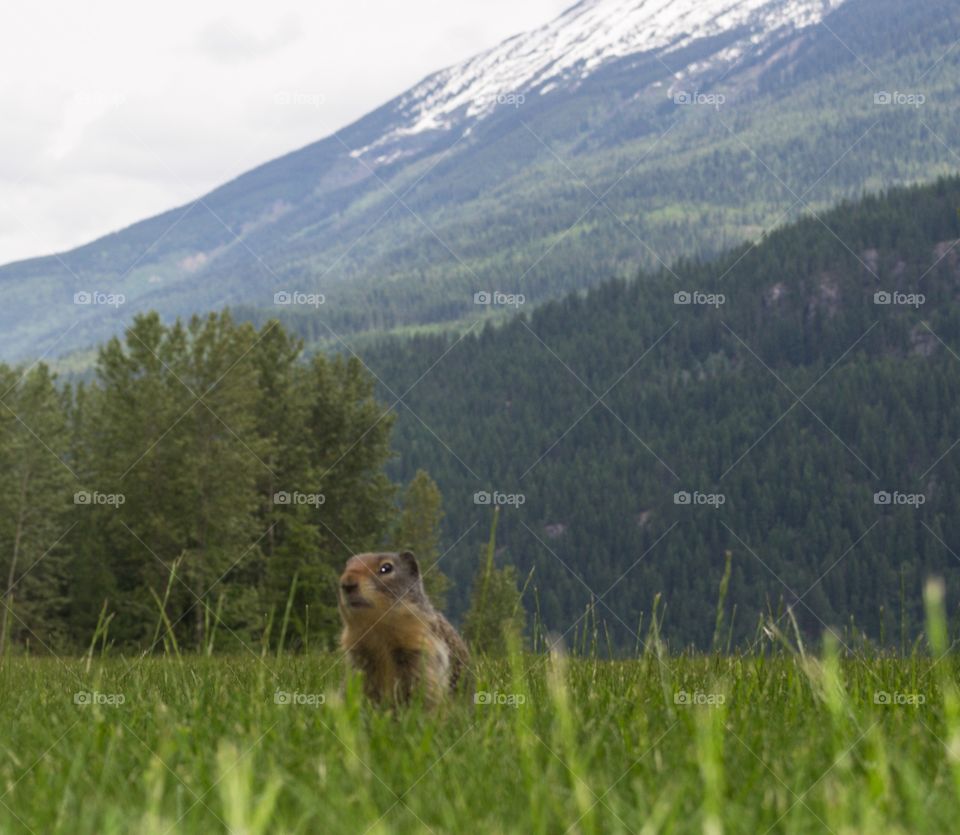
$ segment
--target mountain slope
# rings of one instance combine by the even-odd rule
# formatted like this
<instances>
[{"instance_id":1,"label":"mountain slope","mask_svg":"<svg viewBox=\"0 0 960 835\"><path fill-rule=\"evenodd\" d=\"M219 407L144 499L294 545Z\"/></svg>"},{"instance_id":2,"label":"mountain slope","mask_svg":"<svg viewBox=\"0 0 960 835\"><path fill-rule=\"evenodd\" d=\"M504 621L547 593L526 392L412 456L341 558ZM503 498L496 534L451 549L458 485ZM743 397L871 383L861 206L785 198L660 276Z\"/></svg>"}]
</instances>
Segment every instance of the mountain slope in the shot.
<instances>
[{"instance_id":1,"label":"mountain slope","mask_svg":"<svg viewBox=\"0 0 960 835\"><path fill-rule=\"evenodd\" d=\"M474 328L466 335L384 339L362 356L383 384L383 400L396 413L394 477L407 479L423 467L437 480L445 499L445 541L457 544L441 566L454 580L454 609L464 607L493 504L503 504L497 542L524 577L533 569L545 629L565 628L594 601L616 639L631 647L640 617L662 591L670 636L707 648L726 550L734 555L729 602L737 605L734 639L750 641L767 602L787 601L805 633L819 637L825 628L850 626L880 641L915 635L923 621L921 590L927 576L945 576L950 596L960 593L955 561L960 534L960 451L960 177L920 188L898 189L777 230L757 247L740 247L711 263L684 263L628 281L613 281L515 317L503 327Z\"/></svg>"},{"instance_id":2,"label":"mountain slope","mask_svg":"<svg viewBox=\"0 0 960 835\"><path fill-rule=\"evenodd\" d=\"M569 87L586 78L602 66L627 55L656 52L663 59L698 40L726 36L735 31L740 39L746 31L752 41L767 41L817 23L843 0L716 0L707 3L692 0L584 0L544 27L510 39L497 47L426 79L398 101L394 111L399 125L367 147L354 152L357 156L388 144L391 140L430 130L449 129L492 113L499 104L523 104L527 95L543 95L563 85ZM718 55L716 60L728 60L733 54Z\"/></svg>"},{"instance_id":3,"label":"mountain slope","mask_svg":"<svg viewBox=\"0 0 960 835\"><path fill-rule=\"evenodd\" d=\"M590 285L637 264L671 263L680 255L714 253L795 215L887 184L922 180L954 170L959 159L947 145L960 127L956 101L960 10L943 0L922 0L907 10L891 0L847 0L841 4L804 0L717 0L707 4L614 0L587 0L540 29L436 75L333 136L260 167L191 203L59 256L0 267L0 358L58 354L93 343L118 330L134 311L155 308L167 318L230 304L248 312L271 309L334 344L345 333L455 320L472 311L475 291L494 288L522 292L531 303ZM273 306L279 290L325 294L323 308ZM123 306L73 304L75 292L123 293ZM919 108L901 94L884 105L877 94L901 92L925 97Z\"/></svg>"}]
</instances>

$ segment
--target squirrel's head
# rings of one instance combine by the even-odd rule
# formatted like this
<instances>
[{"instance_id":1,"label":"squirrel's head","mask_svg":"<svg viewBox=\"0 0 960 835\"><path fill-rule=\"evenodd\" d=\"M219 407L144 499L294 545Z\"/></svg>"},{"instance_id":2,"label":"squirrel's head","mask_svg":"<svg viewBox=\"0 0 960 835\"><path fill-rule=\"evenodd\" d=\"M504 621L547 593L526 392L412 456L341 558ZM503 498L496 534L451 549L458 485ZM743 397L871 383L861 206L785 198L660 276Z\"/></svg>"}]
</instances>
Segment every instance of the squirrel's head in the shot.
<instances>
[{"instance_id":1,"label":"squirrel's head","mask_svg":"<svg viewBox=\"0 0 960 835\"><path fill-rule=\"evenodd\" d=\"M419 607L427 603L418 563L412 551L397 552L357 554L349 559L340 578L339 607L345 622L355 622L382 618L385 612L403 608L396 605L401 600Z\"/></svg>"}]
</instances>

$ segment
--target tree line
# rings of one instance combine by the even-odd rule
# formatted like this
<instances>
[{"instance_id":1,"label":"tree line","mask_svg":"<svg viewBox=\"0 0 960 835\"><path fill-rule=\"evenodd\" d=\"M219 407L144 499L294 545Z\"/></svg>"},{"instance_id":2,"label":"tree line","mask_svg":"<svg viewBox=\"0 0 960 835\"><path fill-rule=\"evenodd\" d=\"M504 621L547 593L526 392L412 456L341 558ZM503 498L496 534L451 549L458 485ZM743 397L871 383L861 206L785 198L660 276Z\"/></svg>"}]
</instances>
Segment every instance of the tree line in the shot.
<instances>
[{"instance_id":1,"label":"tree line","mask_svg":"<svg viewBox=\"0 0 960 835\"><path fill-rule=\"evenodd\" d=\"M92 381L62 386L43 363L23 370L0 366L0 456L6 477L0 489L0 647L56 653L83 649L108 621L107 639L118 647L149 650L163 644L206 651L278 638L280 616L284 616L287 646L330 645L337 631L336 582L345 559L352 553L382 548L412 548L425 566L429 590L441 600L447 585L442 570L433 566L440 555L439 522L444 510L437 487L425 472L416 472L405 486L390 482L385 472L394 417L374 395L374 381L357 358L316 356L304 361L301 343L273 321L258 329L222 313L166 325L154 313L137 317L122 339L115 338L100 348Z\"/></svg>"},{"instance_id":2,"label":"tree line","mask_svg":"<svg viewBox=\"0 0 960 835\"><path fill-rule=\"evenodd\" d=\"M730 642L750 643L760 618L792 605L799 627L814 636L826 628L906 647L923 622L920 589L929 575L944 575L950 595L960 593L954 565L960 550L957 435L960 424L960 177L925 186L892 190L792 224L710 262L680 261L671 268L599 284L596 289L455 334L386 337L355 354L304 355L300 340L275 321L245 324L224 313L166 325L154 314L137 317L124 337L101 347L92 380L64 387L43 367L0 370L0 454L7 476L0 491L1 627L5 644L80 648L108 617L110 639L122 646L150 647L159 635L197 649L265 638L282 618L292 645L329 644L336 634L335 582L345 556L364 549L409 545L430 565L429 590L467 624L490 621L469 597L476 590L504 592L493 610L512 618L521 584L541 629L558 632L602 618L616 646L636 645L658 594L666 604L664 636L703 647L714 641L717 598L728 550L732 556L725 600ZM501 509L495 548L488 539L491 507Z\"/></svg>"}]
</instances>

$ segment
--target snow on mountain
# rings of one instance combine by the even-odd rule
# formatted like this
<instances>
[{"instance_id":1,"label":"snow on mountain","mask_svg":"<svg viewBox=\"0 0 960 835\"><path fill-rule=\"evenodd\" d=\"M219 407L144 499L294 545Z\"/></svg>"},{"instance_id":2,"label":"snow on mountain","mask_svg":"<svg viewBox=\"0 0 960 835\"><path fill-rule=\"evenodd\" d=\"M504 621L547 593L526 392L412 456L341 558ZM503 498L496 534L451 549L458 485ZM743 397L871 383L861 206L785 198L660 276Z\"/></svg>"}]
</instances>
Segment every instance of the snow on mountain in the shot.
<instances>
[{"instance_id":1,"label":"snow on mountain","mask_svg":"<svg viewBox=\"0 0 960 835\"><path fill-rule=\"evenodd\" d=\"M402 97L395 106L400 125L367 146L354 152L354 157L380 148L391 141L432 130L448 129L460 120L481 118L510 97L533 92L547 93L564 81L585 78L606 62L632 54L659 51L663 56L702 38L740 29L753 44L783 30L798 30L817 23L845 0L583 0L552 21L532 31L514 37L462 63L433 74ZM724 58L736 57L736 52L728 52Z\"/></svg>"}]
</instances>

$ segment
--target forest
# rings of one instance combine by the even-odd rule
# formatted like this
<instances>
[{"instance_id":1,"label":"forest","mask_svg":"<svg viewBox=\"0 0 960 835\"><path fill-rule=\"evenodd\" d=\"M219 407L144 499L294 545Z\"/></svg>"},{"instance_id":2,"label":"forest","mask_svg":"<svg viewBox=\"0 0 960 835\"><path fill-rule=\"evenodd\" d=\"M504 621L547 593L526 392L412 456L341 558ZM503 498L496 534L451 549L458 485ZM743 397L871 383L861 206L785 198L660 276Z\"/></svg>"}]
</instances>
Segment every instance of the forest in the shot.
<instances>
[{"instance_id":1,"label":"forest","mask_svg":"<svg viewBox=\"0 0 960 835\"><path fill-rule=\"evenodd\" d=\"M547 628L561 630L591 605L619 644L635 644L658 593L666 604L664 631L681 644L710 645L727 551L731 558L726 639L741 646L755 635L760 614L791 606L801 631L812 637L830 627L841 635L909 648L923 620L920 592L927 577L940 574L956 595L960 506L957 495L960 430L960 180L951 177L923 187L896 189L805 218L710 262L686 261L525 311L501 327L480 321L456 335L420 335L400 344L388 339L362 353L398 417L390 473L401 479L422 466L436 479L445 498L445 539L458 537L483 515L472 499L476 490L524 496L523 504L504 505L498 540L502 560L515 563L522 577L533 569L537 612ZM468 564L450 561L454 602L463 606ZM677 294L694 297L723 296L723 304L675 304Z\"/></svg>"},{"instance_id":2,"label":"forest","mask_svg":"<svg viewBox=\"0 0 960 835\"><path fill-rule=\"evenodd\" d=\"M333 639L336 621L336 579L348 555L399 541L418 549L428 564L434 549L439 498L425 473L414 477L404 491L384 474L392 419L373 397L373 382L358 360L316 356L304 362L299 342L273 322L258 331L224 313L164 325L156 315L137 316L122 341L116 338L100 348L93 381L61 386L43 363L24 369L0 368L3 409L0 419L0 459L7 477L0 497L0 566L4 580L0 621L0 649L12 646L42 653L83 649L99 634L121 647L171 650L170 644L207 652L269 639L274 620L285 614L288 645L302 648L314 637L323 648Z\"/></svg>"},{"instance_id":3,"label":"forest","mask_svg":"<svg viewBox=\"0 0 960 835\"><path fill-rule=\"evenodd\" d=\"M451 582L445 593L453 618L463 618L494 505L501 508L495 562L529 579L524 606L541 629L563 631L589 610L615 646L634 645L659 594L666 606L662 634L682 645L707 646L714 637L718 589L730 554L725 639L734 645L750 641L762 613L791 606L801 630L819 635L825 627L887 645L908 646L920 630L922 582L939 574L956 594L960 409L960 178L896 189L797 222L710 262L687 261L548 303L505 320L485 311L457 333L395 336L335 352L306 351L300 337L273 320L255 325L225 312L166 324L154 313L136 317L124 337L101 346L91 375L60 382L44 364L0 370L0 454L6 475L0 494L0 579L3 583L2 645L42 651L84 648L107 620L111 642L147 649L164 640L207 651L267 635L284 618L292 646L329 646L336 634L335 577L350 552L412 545Z\"/></svg>"}]
</instances>

